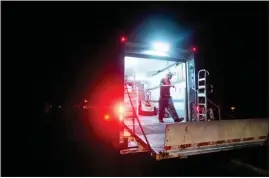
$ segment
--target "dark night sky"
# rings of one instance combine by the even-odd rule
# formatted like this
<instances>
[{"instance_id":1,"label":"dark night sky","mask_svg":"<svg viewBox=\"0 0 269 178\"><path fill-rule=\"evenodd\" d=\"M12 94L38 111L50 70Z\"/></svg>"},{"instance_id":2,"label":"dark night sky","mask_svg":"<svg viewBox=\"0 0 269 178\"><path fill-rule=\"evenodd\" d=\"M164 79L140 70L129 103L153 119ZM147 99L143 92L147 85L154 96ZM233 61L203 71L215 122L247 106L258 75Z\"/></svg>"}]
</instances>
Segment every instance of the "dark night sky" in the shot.
<instances>
[{"instance_id":1,"label":"dark night sky","mask_svg":"<svg viewBox=\"0 0 269 178\"><path fill-rule=\"evenodd\" d=\"M267 113L268 69L268 47L267 43L268 37L267 3L241 2L217 2L211 3L207 2L193 3L180 2L152 3L141 2L133 3L83 2L79 3L63 2L40 2L36 3L28 2L2 2L2 29L3 61L9 61L10 71L22 71L19 76L25 73L31 85L32 97L41 101L48 100L63 102L70 98L75 99L86 95L92 81L102 71L100 67L102 63L111 64L109 60L97 58L109 48L103 45L112 40L118 40L119 34L125 34L134 38L142 38L138 26L152 18L173 20L177 22L179 26L188 31L190 42L198 47L198 60L203 61L211 73L217 100L225 105L234 104L243 110L248 110L249 114L263 114Z\"/></svg>"}]
</instances>

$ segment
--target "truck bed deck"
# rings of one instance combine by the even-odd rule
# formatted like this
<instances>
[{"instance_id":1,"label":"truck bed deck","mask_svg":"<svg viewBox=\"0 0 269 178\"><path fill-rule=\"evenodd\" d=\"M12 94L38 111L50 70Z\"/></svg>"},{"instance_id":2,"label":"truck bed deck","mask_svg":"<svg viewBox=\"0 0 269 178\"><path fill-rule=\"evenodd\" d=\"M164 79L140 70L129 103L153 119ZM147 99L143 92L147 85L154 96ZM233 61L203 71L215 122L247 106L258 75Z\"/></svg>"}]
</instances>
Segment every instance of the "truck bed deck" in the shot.
<instances>
[{"instance_id":1,"label":"truck bed deck","mask_svg":"<svg viewBox=\"0 0 269 178\"><path fill-rule=\"evenodd\" d=\"M180 153L182 155L191 155L200 154L233 149L255 145L263 145L267 139L268 133L268 120L256 118L252 119L227 120L207 122L199 122L189 123L183 122L175 124L172 118L165 118L163 123L159 123L157 116L139 116L138 118L152 150L157 154L164 151L169 152L170 156L175 157ZM132 117L128 119L125 119L125 125L128 131L133 133L137 139L139 139L141 144L147 144L146 140L138 123L136 121L133 125Z\"/></svg>"},{"instance_id":2,"label":"truck bed deck","mask_svg":"<svg viewBox=\"0 0 269 178\"><path fill-rule=\"evenodd\" d=\"M160 151L164 151L164 146L165 132L166 124L169 124L174 123L173 119L171 118L164 118L164 123L160 123L158 120L158 116L138 116L139 119L142 127L145 133L151 147L154 151L154 152L159 153ZM146 143L145 137L144 137L141 129L136 121L135 121L134 125L135 127L134 134ZM127 125L128 130L133 130L133 125L132 118L125 119L125 122L126 127Z\"/></svg>"}]
</instances>

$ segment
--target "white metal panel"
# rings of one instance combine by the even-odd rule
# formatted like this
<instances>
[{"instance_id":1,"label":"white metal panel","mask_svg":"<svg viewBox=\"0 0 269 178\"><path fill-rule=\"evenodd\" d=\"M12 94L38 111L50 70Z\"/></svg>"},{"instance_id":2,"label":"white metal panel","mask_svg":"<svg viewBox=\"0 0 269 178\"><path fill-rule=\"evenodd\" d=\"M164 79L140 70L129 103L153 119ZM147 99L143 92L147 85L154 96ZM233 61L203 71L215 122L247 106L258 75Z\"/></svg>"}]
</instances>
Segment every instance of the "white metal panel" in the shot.
<instances>
[{"instance_id":1,"label":"white metal panel","mask_svg":"<svg viewBox=\"0 0 269 178\"><path fill-rule=\"evenodd\" d=\"M267 119L246 119L242 120L227 120L207 122L183 123L174 124L170 124L166 125L165 138L164 143L165 141L165 146L177 146L187 144L195 144L203 142L212 142L224 140L237 139L253 137L267 136L268 132L268 123L269 123Z\"/></svg>"}]
</instances>

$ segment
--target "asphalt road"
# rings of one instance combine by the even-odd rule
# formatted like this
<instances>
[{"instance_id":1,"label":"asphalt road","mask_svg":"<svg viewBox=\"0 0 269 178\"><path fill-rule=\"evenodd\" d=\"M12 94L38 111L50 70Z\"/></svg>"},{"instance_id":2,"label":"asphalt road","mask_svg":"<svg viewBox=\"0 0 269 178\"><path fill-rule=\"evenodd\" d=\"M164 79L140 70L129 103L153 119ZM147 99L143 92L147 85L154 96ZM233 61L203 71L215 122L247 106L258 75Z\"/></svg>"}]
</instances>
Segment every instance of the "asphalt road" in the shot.
<instances>
[{"instance_id":1,"label":"asphalt road","mask_svg":"<svg viewBox=\"0 0 269 178\"><path fill-rule=\"evenodd\" d=\"M264 169L267 167L266 162L265 148L259 148L248 150L241 150L228 153L222 153L200 156L196 156L181 160L174 159L172 160L156 161L146 153L126 156L120 155L118 151L113 149L96 138L87 119L93 119L87 113L64 111L48 114L41 114L39 119L33 127L30 152L25 153L27 158L24 159L25 164L21 164L19 169L10 169L2 170L2 176L93 176L259 176L258 174L238 166L233 165L230 160L234 158Z\"/></svg>"}]
</instances>

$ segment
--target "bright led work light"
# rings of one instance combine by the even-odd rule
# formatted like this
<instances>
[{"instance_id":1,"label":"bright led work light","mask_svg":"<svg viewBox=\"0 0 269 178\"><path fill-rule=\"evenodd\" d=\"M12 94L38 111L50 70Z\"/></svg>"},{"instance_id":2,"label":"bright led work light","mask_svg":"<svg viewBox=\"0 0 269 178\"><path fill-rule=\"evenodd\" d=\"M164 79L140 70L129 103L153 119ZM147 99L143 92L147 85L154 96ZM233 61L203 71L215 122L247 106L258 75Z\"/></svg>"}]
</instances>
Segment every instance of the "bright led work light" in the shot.
<instances>
[{"instance_id":1,"label":"bright led work light","mask_svg":"<svg viewBox=\"0 0 269 178\"><path fill-rule=\"evenodd\" d=\"M154 44L152 45L154 50L156 51L163 52L167 52L169 50L170 46L167 44L160 42L154 42L156 43L152 43Z\"/></svg>"}]
</instances>

